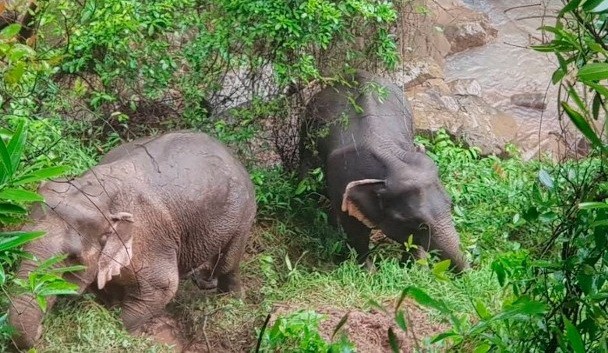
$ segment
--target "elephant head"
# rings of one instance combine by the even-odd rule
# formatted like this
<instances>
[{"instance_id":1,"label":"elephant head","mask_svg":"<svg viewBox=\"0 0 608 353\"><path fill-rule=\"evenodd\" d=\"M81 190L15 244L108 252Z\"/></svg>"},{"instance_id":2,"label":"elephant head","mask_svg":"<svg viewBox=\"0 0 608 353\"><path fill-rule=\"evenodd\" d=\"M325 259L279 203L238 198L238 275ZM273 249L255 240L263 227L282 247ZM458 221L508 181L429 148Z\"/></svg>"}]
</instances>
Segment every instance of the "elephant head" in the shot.
<instances>
[{"instance_id":1,"label":"elephant head","mask_svg":"<svg viewBox=\"0 0 608 353\"><path fill-rule=\"evenodd\" d=\"M131 263L133 242L132 238L133 216L127 212L110 212L113 198L112 191L101 186L98 181L80 182L65 182L49 182L42 185L38 191L45 197L45 204L37 204L32 211L33 224L25 225L24 230L44 230L46 235L26 245L24 250L34 255L38 260L42 261L59 254L66 254L68 258L60 265L84 265L86 270L66 274L63 278L77 285L81 294L94 281L100 290L115 275L119 274L122 268ZM9 313L9 322L17 331L14 341L19 348L32 347L42 334L43 313L32 296L25 294L13 298ZM26 278L36 267L36 262L24 259L17 273L18 278ZM52 306L55 298L48 298L48 309Z\"/></svg>"},{"instance_id":2,"label":"elephant head","mask_svg":"<svg viewBox=\"0 0 608 353\"><path fill-rule=\"evenodd\" d=\"M459 248L460 240L451 218L451 200L440 181L437 168L433 161L421 151L404 152L403 156L391 158L386 164L386 177L382 179L366 179L351 181L346 187L343 195L341 208L343 212L357 219L368 227L381 229L386 236L403 244L412 235L416 245L424 250L438 250L439 256L444 259L450 259L452 267L458 272L468 268L468 264Z\"/></svg>"}]
</instances>

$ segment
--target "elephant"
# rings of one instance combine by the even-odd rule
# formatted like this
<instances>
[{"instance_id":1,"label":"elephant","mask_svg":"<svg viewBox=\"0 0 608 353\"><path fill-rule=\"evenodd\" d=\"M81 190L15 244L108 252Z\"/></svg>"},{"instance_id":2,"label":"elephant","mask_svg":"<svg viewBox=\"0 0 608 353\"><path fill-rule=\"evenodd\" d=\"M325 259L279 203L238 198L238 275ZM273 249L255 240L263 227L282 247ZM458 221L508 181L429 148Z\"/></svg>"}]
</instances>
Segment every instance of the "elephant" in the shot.
<instances>
[{"instance_id":1,"label":"elephant","mask_svg":"<svg viewBox=\"0 0 608 353\"><path fill-rule=\"evenodd\" d=\"M468 268L468 263L460 248L460 238L451 219L451 200L440 180L437 166L414 141L413 114L409 103L403 92L393 83L364 71L356 71L341 84L324 88L312 97L306 106L301 131L299 148L300 162L300 177L304 177L313 167L322 167L326 182L326 195L330 202L330 219L334 225L340 225L346 234L347 242L357 253L359 262L374 268L369 259L370 229L379 229L389 238L403 244L412 236L416 258L425 257L430 250L436 251L441 259L450 259L451 269L459 273ZM411 251L404 251L404 261L412 257Z\"/></svg>"},{"instance_id":2,"label":"elephant","mask_svg":"<svg viewBox=\"0 0 608 353\"><path fill-rule=\"evenodd\" d=\"M24 230L44 230L46 235L27 244L23 249L42 261L58 254L67 254L63 265L85 265L85 270L65 274L64 279L78 286L78 294L88 290L100 295L102 299L120 304L122 320L128 332L139 333L146 322L164 309L176 293L179 280L196 271L207 277L200 280L217 283L217 291L231 293L238 296L242 293L239 266L257 212L253 185L245 168L220 142L203 133L179 131L141 139L122 145L110 151L99 164L73 180L56 180L43 183L38 189L45 201L34 205L31 212L32 222L24 226ZM9 311L9 323L17 330L13 340L18 349L34 346L42 333L43 313L31 295L21 294L13 297ZM25 279L36 266L34 261L24 260L18 269L17 276ZM48 298L49 309L57 298Z\"/></svg>"}]
</instances>

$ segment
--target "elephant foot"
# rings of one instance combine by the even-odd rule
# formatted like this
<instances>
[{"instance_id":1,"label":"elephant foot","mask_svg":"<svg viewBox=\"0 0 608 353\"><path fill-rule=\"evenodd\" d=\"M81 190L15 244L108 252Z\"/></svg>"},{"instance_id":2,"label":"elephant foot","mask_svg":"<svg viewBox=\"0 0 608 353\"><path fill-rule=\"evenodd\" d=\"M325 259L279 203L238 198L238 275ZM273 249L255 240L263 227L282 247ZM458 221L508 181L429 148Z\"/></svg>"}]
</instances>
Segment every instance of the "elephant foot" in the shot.
<instances>
[{"instance_id":1,"label":"elephant foot","mask_svg":"<svg viewBox=\"0 0 608 353\"><path fill-rule=\"evenodd\" d=\"M211 278L211 279L192 276L192 280L197 287L201 290L211 290L217 288L218 284L218 282L217 278Z\"/></svg>"},{"instance_id":2,"label":"elephant foot","mask_svg":"<svg viewBox=\"0 0 608 353\"><path fill-rule=\"evenodd\" d=\"M368 272L368 273L373 274L377 272L377 269L375 265L371 259L370 258L366 258L364 262L360 264L360 267Z\"/></svg>"},{"instance_id":3,"label":"elephant foot","mask_svg":"<svg viewBox=\"0 0 608 353\"><path fill-rule=\"evenodd\" d=\"M240 277L238 273L228 273L230 274L220 275L218 279L218 283L217 287L218 293L229 293L237 298L242 299L243 297L243 291L241 285Z\"/></svg>"}]
</instances>

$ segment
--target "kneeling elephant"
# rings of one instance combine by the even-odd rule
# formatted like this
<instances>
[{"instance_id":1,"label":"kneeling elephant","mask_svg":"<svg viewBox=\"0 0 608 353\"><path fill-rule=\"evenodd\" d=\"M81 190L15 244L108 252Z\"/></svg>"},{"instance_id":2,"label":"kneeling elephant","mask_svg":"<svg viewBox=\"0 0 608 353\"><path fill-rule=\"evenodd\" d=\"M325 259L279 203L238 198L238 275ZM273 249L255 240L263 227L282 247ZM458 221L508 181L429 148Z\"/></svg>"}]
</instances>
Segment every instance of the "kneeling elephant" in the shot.
<instances>
[{"instance_id":1,"label":"kneeling elephant","mask_svg":"<svg viewBox=\"0 0 608 353\"><path fill-rule=\"evenodd\" d=\"M44 230L46 235L26 245L25 249L41 261L58 254L68 254L64 265L85 265L87 270L64 275L67 280L78 285L79 293L88 288L117 300L121 304L123 321L128 331L136 331L149 319L163 309L176 293L179 278L195 270L207 274L210 280L217 279L218 292L241 292L239 266L256 212L253 186L246 170L221 143L202 133L176 132L134 141L118 147L108 153L97 166L73 180L60 180L44 183L38 191L46 201L33 207L32 214L33 223L25 226L26 230ZM33 296L25 294L13 299L9 312L9 322L17 330L14 341L21 348L33 346L41 335L43 314ZM24 279L35 267L34 261L23 261L16 275Z\"/></svg>"}]
</instances>

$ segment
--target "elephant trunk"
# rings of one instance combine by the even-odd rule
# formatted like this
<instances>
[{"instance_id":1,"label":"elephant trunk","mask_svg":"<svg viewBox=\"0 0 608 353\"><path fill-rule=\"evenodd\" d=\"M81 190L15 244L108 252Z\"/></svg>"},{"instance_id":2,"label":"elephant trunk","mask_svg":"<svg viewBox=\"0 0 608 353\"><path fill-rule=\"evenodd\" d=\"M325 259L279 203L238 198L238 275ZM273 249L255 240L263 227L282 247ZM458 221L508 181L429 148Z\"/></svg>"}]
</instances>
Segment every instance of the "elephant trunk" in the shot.
<instances>
[{"instance_id":1,"label":"elephant trunk","mask_svg":"<svg viewBox=\"0 0 608 353\"><path fill-rule=\"evenodd\" d=\"M21 349L33 347L42 334L42 323L44 319L44 313L41 309L34 295L29 293L25 293L17 296L12 299L8 315L9 323L16 331L13 336L13 340L16 346ZM49 238L44 238L24 246L24 250L34 255L38 260L43 261L57 254L61 253L59 242L51 242ZM37 262L30 260L23 260L16 274L17 278L27 281L31 272L35 271L37 267ZM87 285L79 280L80 276L71 273L72 277L70 281L78 284L81 292ZM50 296L46 298L46 311L52 307L56 300L56 296ZM63 262L58 265L57 266L63 265Z\"/></svg>"},{"instance_id":2,"label":"elephant trunk","mask_svg":"<svg viewBox=\"0 0 608 353\"><path fill-rule=\"evenodd\" d=\"M30 348L35 344L42 334L42 323L44 315L38 303L33 295L26 293L18 296L12 299L8 315L9 323L16 331L13 340L16 346L21 349ZM16 277L27 280L28 274L36 268L34 261L26 260L22 262ZM54 296L47 298L47 308L51 307L55 301Z\"/></svg>"},{"instance_id":3,"label":"elephant trunk","mask_svg":"<svg viewBox=\"0 0 608 353\"><path fill-rule=\"evenodd\" d=\"M432 248L440 250L440 257L443 259L450 259L452 268L455 272L460 273L470 268L469 264L460 248L460 238L458 233L455 228L450 215L446 217L442 217L439 221L435 222L432 232Z\"/></svg>"}]
</instances>

